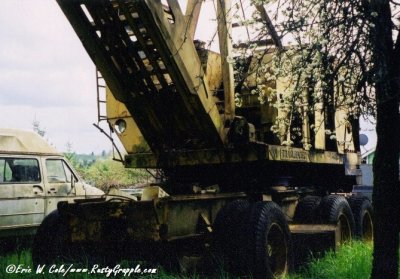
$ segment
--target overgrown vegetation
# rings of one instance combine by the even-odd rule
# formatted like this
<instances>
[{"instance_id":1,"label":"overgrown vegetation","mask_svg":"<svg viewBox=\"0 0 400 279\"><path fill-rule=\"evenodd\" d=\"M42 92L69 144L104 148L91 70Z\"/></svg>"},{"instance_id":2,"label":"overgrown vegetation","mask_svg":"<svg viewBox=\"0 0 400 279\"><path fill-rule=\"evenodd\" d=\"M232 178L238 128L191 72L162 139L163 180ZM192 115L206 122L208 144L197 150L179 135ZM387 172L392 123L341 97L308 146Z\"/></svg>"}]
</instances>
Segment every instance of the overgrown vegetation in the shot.
<instances>
[{"instance_id":1,"label":"overgrown vegetation","mask_svg":"<svg viewBox=\"0 0 400 279\"><path fill-rule=\"evenodd\" d=\"M352 279L369 278L371 270L372 256L372 243L367 244L360 242L354 242L340 248L340 249L337 253L329 252L322 258L313 260L297 274L288 277L285 279L300 279L304 278L311 279L334 279L338 278L345 279Z\"/></svg>"},{"instance_id":2,"label":"overgrown vegetation","mask_svg":"<svg viewBox=\"0 0 400 279\"><path fill-rule=\"evenodd\" d=\"M150 172L143 169L128 169L124 167L122 163L112 159L113 156L112 151L106 152L104 149L98 156L93 152L90 154L79 154L73 151L73 147L71 142L66 142L66 151L64 155L83 179L88 183L104 191L108 190L110 186L115 186L119 188L130 188L140 183L152 182L154 179ZM40 121L35 118L32 124L32 130L44 138L47 132L46 129L41 126Z\"/></svg>"},{"instance_id":3,"label":"overgrown vegetation","mask_svg":"<svg viewBox=\"0 0 400 279\"><path fill-rule=\"evenodd\" d=\"M123 164L112 159L112 155L104 153L99 156L93 155L95 154L88 155L72 153L65 153L66 158L70 161L81 176L86 182L103 190L103 191L107 190L110 186L114 186L124 188L128 188L140 183L144 183L152 181L152 176L146 170L140 169L128 169L123 166Z\"/></svg>"},{"instance_id":4,"label":"overgrown vegetation","mask_svg":"<svg viewBox=\"0 0 400 279\"><path fill-rule=\"evenodd\" d=\"M353 279L368 278L371 270L372 244L368 244L359 242L354 242L344 246L336 253L332 252L328 252L325 257L313 260L296 274L287 277L284 279L301 279L305 278L310 279ZM32 265L31 254L30 250L21 250L21 251L5 255L0 258L0 278L42 278L49 279L62 277L62 275L48 274L41 274L37 275L35 270ZM198 274L187 275L179 274L174 274L168 273L160 269L157 275L143 275L139 278L203 278ZM6 272L6 267L11 264L20 264L25 267L31 267L33 272L25 274L10 274ZM81 274L68 274L67 278L105 278L105 275ZM236 277L226 274L224 271L212 277L221 278L227 279ZM127 261L121 263L121 267L135 267L138 263ZM113 275L108 278L114 278Z\"/></svg>"}]
</instances>

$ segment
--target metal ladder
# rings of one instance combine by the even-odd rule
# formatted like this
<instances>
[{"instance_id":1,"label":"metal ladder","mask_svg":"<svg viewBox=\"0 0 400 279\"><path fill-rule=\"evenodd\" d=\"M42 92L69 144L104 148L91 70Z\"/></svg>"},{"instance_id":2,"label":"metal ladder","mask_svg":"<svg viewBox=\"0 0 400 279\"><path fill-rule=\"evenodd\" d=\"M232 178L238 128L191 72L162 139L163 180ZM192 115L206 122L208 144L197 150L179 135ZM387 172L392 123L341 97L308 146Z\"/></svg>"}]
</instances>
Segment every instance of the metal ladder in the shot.
<instances>
[{"instance_id":1,"label":"metal ladder","mask_svg":"<svg viewBox=\"0 0 400 279\"><path fill-rule=\"evenodd\" d=\"M96 69L96 81L97 101L97 112L98 116L97 118L99 123L102 121L107 120L106 107L105 109L106 103L106 86L105 81L100 72Z\"/></svg>"}]
</instances>

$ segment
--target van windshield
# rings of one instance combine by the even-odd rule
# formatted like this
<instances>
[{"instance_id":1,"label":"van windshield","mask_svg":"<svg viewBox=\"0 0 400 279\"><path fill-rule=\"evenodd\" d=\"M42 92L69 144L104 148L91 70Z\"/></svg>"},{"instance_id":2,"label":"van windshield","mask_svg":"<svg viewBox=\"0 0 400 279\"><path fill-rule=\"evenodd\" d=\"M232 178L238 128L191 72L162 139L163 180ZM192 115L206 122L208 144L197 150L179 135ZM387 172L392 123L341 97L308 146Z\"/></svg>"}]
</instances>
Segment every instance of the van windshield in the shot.
<instances>
[{"instance_id":1,"label":"van windshield","mask_svg":"<svg viewBox=\"0 0 400 279\"><path fill-rule=\"evenodd\" d=\"M36 159L14 158L0 158L0 183L36 183L41 181L41 177L40 174L38 161Z\"/></svg>"}]
</instances>

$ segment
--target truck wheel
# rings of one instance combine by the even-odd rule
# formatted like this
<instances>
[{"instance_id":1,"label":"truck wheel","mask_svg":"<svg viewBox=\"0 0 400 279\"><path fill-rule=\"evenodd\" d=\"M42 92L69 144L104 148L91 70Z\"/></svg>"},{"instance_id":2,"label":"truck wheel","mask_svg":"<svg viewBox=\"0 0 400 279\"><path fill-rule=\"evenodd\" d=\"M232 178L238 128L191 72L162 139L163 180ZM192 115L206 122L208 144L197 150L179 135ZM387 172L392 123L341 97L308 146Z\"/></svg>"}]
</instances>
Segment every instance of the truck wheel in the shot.
<instances>
[{"instance_id":1,"label":"truck wheel","mask_svg":"<svg viewBox=\"0 0 400 279\"><path fill-rule=\"evenodd\" d=\"M343 243L352 239L352 236L354 231L355 223L353 215L350 207L348 202L343 196L335 195L329 195L324 197L321 201L319 208L319 221L323 223L339 225L340 229L341 238L340 243Z\"/></svg>"},{"instance_id":2,"label":"truck wheel","mask_svg":"<svg viewBox=\"0 0 400 279\"><path fill-rule=\"evenodd\" d=\"M250 212L247 235L248 239L248 247L247 251L248 265L252 274L256 278L269 278L282 277L293 270L293 250L291 237L285 216L279 206L272 202L257 202L252 207Z\"/></svg>"},{"instance_id":3,"label":"truck wheel","mask_svg":"<svg viewBox=\"0 0 400 279\"><path fill-rule=\"evenodd\" d=\"M243 271L245 261L243 257L243 253L245 249L245 245L244 245L246 238L245 232L246 228L246 217L249 211L250 203L246 200L236 200L225 205L218 213L213 224L213 229L215 249L215 253L217 256L220 264L229 271L236 272Z\"/></svg>"},{"instance_id":4,"label":"truck wheel","mask_svg":"<svg viewBox=\"0 0 400 279\"><path fill-rule=\"evenodd\" d=\"M68 236L67 225L62 218L57 210L56 210L45 217L43 221L39 227L35 236L32 248L32 261L35 266L42 264L52 264L58 261L63 260L68 256L69 249L67 245L68 241Z\"/></svg>"},{"instance_id":5,"label":"truck wheel","mask_svg":"<svg viewBox=\"0 0 400 279\"><path fill-rule=\"evenodd\" d=\"M364 241L373 241L373 210L372 205L370 201L367 197L363 196L351 196L348 201L352 210L355 222L354 236Z\"/></svg>"},{"instance_id":6,"label":"truck wheel","mask_svg":"<svg viewBox=\"0 0 400 279\"><path fill-rule=\"evenodd\" d=\"M319 205L321 201L321 197L317 196L313 196L309 195L301 199L300 200L296 208L293 220L294 223L303 224L312 224L316 222L317 216L317 210Z\"/></svg>"}]
</instances>

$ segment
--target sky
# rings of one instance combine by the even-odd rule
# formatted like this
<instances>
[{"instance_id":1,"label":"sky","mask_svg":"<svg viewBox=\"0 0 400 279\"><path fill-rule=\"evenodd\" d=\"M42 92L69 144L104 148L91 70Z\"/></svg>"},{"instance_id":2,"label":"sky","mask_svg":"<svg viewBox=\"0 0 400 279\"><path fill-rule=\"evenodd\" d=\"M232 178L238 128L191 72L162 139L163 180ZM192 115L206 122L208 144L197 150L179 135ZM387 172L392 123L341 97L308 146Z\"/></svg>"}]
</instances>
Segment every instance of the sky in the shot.
<instances>
[{"instance_id":1,"label":"sky","mask_svg":"<svg viewBox=\"0 0 400 279\"><path fill-rule=\"evenodd\" d=\"M0 110L3 114L0 118L0 127L32 130L34 120L39 121L41 128L46 131L45 138L59 150L65 151L69 142L72 146L72 150L79 153L99 153L103 150L111 150L111 142L91 124L97 122L96 87L95 67L69 23L59 7L55 0L1 0L0 19Z\"/></svg>"},{"instance_id":2,"label":"sky","mask_svg":"<svg viewBox=\"0 0 400 279\"><path fill-rule=\"evenodd\" d=\"M111 149L111 144L91 124L97 121L95 67L80 42L55 0L1 0L2 6L0 13L0 36L1 40L0 51L0 110L3 114L0 118L0 127L13 128L32 130L32 122L36 119L46 132L45 138L59 150L64 151L68 142L72 144L72 149L77 152L98 152Z\"/></svg>"},{"instance_id":3,"label":"sky","mask_svg":"<svg viewBox=\"0 0 400 279\"><path fill-rule=\"evenodd\" d=\"M45 138L60 151L66 151L68 143L72 146L72 150L78 153L97 153L111 149L111 142L91 124L97 122L96 87L95 67L69 23L59 7L55 0L1 0L0 19L0 110L3 114L0 118L0 127L32 130L34 120L39 121L41 128L46 131ZM199 23L200 29L195 36L203 39L209 31L209 18L214 16L209 2L202 12L202 17ZM366 149L371 148L374 140L372 135L372 139Z\"/></svg>"}]
</instances>

